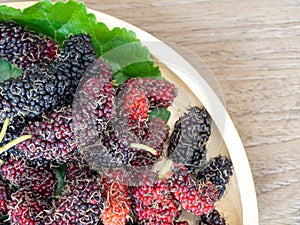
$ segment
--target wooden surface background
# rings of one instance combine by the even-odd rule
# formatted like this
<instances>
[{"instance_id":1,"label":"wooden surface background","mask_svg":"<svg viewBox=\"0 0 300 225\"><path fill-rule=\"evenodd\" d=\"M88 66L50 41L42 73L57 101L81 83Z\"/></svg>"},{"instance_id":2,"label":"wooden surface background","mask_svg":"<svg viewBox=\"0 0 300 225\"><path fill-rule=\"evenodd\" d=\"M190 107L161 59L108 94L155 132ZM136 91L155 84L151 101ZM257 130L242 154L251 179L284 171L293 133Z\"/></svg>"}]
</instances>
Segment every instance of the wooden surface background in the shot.
<instances>
[{"instance_id":1,"label":"wooden surface background","mask_svg":"<svg viewBox=\"0 0 300 225\"><path fill-rule=\"evenodd\" d=\"M260 219L262 225L300 225L300 0L268 0L264 1L252 0L243 1L237 0L143 0L85 0L88 7L106 13L124 20L145 30L163 41L177 44L189 49L204 60L215 75L217 81L221 88L225 105L235 124L245 146L252 170L257 191Z\"/></svg>"},{"instance_id":2,"label":"wooden surface background","mask_svg":"<svg viewBox=\"0 0 300 225\"><path fill-rule=\"evenodd\" d=\"M294 0L268 0L264 1L252 0L245 1L235 0L222 1L218 0L116 0L85 0L88 7L106 13L124 20L145 30L163 41L177 44L191 50L197 55L202 58L214 73L223 93L223 99L230 114L244 143L251 166L257 191L260 219L261 225L293 225L300 224L300 1Z\"/></svg>"}]
</instances>

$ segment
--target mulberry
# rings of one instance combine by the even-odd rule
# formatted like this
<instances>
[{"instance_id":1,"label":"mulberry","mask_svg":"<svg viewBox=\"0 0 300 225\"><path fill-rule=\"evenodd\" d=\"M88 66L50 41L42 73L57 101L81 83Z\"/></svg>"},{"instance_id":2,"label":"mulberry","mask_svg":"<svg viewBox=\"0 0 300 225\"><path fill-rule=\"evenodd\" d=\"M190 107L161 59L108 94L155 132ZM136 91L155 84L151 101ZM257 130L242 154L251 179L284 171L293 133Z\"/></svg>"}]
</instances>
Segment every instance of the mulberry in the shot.
<instances>
[{"instance_id":1,"label":"mulberry","mask_svg":"<svg viewBox=\"0 0 300 225\"><path fill-rule=\"evenodd\" d=\"M185 168L181 166L175 166L172 171L167 176L169 186L174 198L180 202L183 209L198 216L212 212L214 205L217 200L218 192L217 188L213 184L209 183L201 184L203 185L198 185L192 176L188 174Z\"/></svg>"},{"instance_id":2,"label":"mulberry","mask_svg":"<svg viewBox=\"0 0 300 225\"><path fill-rule=\"evenodd\" d=\"M206 158L206 142L208 141L211 131L210 124L211 126L211 119L209 115L205 109L201 109L195 106L190 108L186 114L180 118L175 124L174 130L170 137L170 141L168 149L168 154L169 158L175 162L183 164L193 173L197 172L202 165Z\"/></svg>"},{"instance_id":3,"label":"mulberry","mask_svg":"<svg viewBox=\"0 0 300 225\"><path fill-rule=\"evenodd\" d=\"M114 178L112 179L108 177L104 178L105 195L105 200L103 213L101 214L101 218L103 225L113 225L111 224L120 225L125 225L128 216L129 216L131 204L130 203L130 197L128 187L121 176L123 174L117 171L114 171Z\"/></svg>"},{"instance_id":4,"label":"mulberry","mask_svg":"<svg viewBox=\"0 0 300 225\"><path fill-rule=\"evenodd\" d=\"M153 224L160 225L158 224L167 225L172 225L174 220L180 215L181 211L178 202L173 198L171 193L169 189L167 181L164 179L156 179L155 174L149 175L150 176L143 175L142 182L141 186L133 187L131 188L133 209L138 221L142 224L149 225Z\"/></svg>"},{"instance_id":5,"label":"mulberry","mask_svg":"<svg viewBox=\"0 0 300 225\"><path fill-rule=\"evenodd\" d=\"M58 82L55 76L49 74L45 74L40 71L38 72L33 72L28 75L29 76L13 78L6 80L0 84L0 94L2 99L0 108L1 110L1 116L0 120L4 120L6 118L11 118L16 116L20 116L27 117L25 116L33 117L40 114L45 111L52 108L57 104Z\"/></svg>"},{"instance_id":6,"label":"mulberry","mask_svg":"<svg viewBox=\"0 0 300 225\"><path fill-rule=\"evenodd\" d=\"M197 174L197 180L198 180L202 183L209 182L213 183L218 189L218 198L221 198L224 193L226 189L226 185L228 184L230 178L233 174L233 168L232 163L227 157L223 156L217 156L219 157L212 158L208 163L206 167Z\"/></svg>"},{"instance_id":7,"label":"mulberry","mask_svg":"<svg viewBox=\"0 0 300 225\"><path fill-rule=\"evenodd\" d=\"M26 189L21 189L11 195L11 200L9 206L9 217L11 224L18 225L26 225L28 224L43 225L44 223L45 214L46 210L50 208L50 204L41 198L39 194Z\"/></svg>"},{"instance_id":8,"label":"mulberry","mask_svg":"<svg viewBox=\"0 0 300 225\"><path fill-rule=\"evenodd\" d=\"M33 119L28 122L24 129L23 134L32 135L31 139L21 142L18 146L19 151L23 153L28 159L33 160L42 160L52 162L57 162L62 163L66 161L72 154L77 148L77 146L72 128L72 109L69 107L65 107L61 108L56 108L50 113L44 113L39 117Z\"/></svg>"},{"instance_id":9,"label":"mulberry","mask_svg":"<svg viewBox=\"0 0 300 225\"><path fill-rule=\"evenodd\" d=\"M213 210L210 214L205 214L201 216L201 222L200 220L199 225L226 225L226 221L225 220L220 214L217 210Z\"/></svg>"},{"instance_id":10,"label":"mulberry","mask_svg":"<svg viewBox=\"0 0 300 225\"><path fill-rule=\"evenodd\" d=\"M72 102L78 85L80 81L85 74L88 67L92 65L96 60L96 54L90 36L83 34L77 35L71 35L67 41L65 42L65 46L62 55L55 60L49 67L47 73L56 77L57 81L57 86L58 106L63 106Z\"/></svg>"},{"instance_id":11,"label":"mulberry","mask_svg":"<svg viewBox=\"0 0 300 225\"><path fill-rule=\"evenodd\" d=\"M147 126L148 113L151 109L161 107L165 107L169 106L177 95L177 91L174 85L165 80L160 80L140 78L133 78L128 80L125 84L119 87L117 94L116 109L116 113L118 118L126 121L129 130L134 132L140 139L143 139L146 132Z\"/></svg>"},{"instance_id":12,"label":"mulberry","mask_svg":"<svg viewBox=\"0 0 300 225\"><path fill-rule=\"evenodd\" d=\"M57 181L53 172L50 168L45 167L41 165L35 166L30 165L30 162L22 158L18 159L10 158L1 165L1 171L4 177L8 180L13 184L21 188L27 188L33 191L38 193L42 196L46 198L53 196L55 194L57 185Z\"/></svg>"},{"instance_id":13,"label":"mulberry","mask_svg":"<svg viewBox=\"0 0 300 225\"><path fill-rule=\"evenodd\" d=\"M62 194L53 204L52 208L48 212L43 224L48 225L66 225L70 224L87 225L92 225L97 224L100 220L100 216L103 210L103 187L102 180L98 177L89 179L79 180L73 184L67 186L66 190Z\"/></svg>"},{"instance_id":14,"label":"mulberry","mask_svg":"<svg viewBox=\"0 0 300 225\"><path fill-rule=\"evenodd\" d=\"M149 101L145 93L142 91L134 89L129 89L127 86L118 92L117 99L117 105L116 110L117 116L120 120L124 120L124 124L126 124L128 130L133 132L136 136L142 139L144 135L146 126L146 121L148 118L149 105Z\"/></svg>"},{"instance_id":15,"label":"mulberry","mask_svg":"<svg viewBox=\"0 0 300 225\"><path fill-rule=\"evenodd\" d=\"M95 142L99 138L99 134L104 131L107 127L107 125L113 114L114 110L115 95L115 91L110 81L112 77L112 72L106 64L102 61L98 59L97 63L87 70L86 77L89 79L83 79L78 88L73 104L73 115L74 131L76 135L78 142L82 146Z\"/></svg>"},{"instance_id":16,"label":"mulberry","mask_svg":"<svg viewBox=\"0 0 300 225\"><path fill-rule=\"evenodd\" d=\"M0 38L1 42L0 51L0 56L13 64L18 67L25 70L29 68L33 68L37 66L45 66L54 61L57 56L59 52L59 48L57 44L49 38L46 38L31 31L29 31L13 22L0 22Z\"/></svg>"}]
</instances>

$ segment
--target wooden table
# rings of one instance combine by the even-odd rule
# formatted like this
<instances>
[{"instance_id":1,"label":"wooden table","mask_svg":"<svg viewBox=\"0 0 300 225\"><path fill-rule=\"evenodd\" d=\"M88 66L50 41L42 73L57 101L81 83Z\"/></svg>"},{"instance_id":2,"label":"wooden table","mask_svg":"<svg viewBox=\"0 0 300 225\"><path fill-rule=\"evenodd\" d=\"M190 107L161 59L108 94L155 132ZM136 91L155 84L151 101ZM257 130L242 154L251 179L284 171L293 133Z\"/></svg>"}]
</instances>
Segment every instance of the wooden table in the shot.
<instances>
[{"instance_id":1,"label":"wooden table","mask_svg":"<svg viewBox=\"0 0 300 225\"><path fill-rule=\"evenodd\" d=\"M177 44L189 49L202 58L214 73L223 93L223 99L244 143L252 169L257 192L261 225L287 224L291 225L300 224L300 0L268 0L264 1L252 0L245 1L233 0L224 1L218 0L146 0L142 1L134 0L84 0L89 7L122 19L147 31L163 41Z\"/></svg>"}]
</instances>

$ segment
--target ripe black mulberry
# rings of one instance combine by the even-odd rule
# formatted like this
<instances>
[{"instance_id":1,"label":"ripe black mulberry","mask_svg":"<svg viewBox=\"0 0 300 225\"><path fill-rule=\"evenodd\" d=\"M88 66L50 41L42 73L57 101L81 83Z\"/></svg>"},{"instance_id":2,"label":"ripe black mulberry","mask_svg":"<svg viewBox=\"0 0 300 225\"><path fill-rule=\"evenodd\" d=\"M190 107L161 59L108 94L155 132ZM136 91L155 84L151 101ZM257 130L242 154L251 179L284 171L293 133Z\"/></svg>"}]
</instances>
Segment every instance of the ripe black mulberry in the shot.
<instances>
[{"instance_id":1,"label":"ripe black mulberry","mask_svg":"<svg viewBox=\"0 0 300 225\"><path fill-rule=\"evenodd\" d=\"M209 115L205 109L201 109L195 106L190 108L186 114L179 118L179 119L175 124L174 130L170 137L170 141L168 149L168 155L174 162L184 164L190 171L194 173L199 170L206 158L206 143L208 140L211 133L211 119Z\"/></svg>"}]
</instances>

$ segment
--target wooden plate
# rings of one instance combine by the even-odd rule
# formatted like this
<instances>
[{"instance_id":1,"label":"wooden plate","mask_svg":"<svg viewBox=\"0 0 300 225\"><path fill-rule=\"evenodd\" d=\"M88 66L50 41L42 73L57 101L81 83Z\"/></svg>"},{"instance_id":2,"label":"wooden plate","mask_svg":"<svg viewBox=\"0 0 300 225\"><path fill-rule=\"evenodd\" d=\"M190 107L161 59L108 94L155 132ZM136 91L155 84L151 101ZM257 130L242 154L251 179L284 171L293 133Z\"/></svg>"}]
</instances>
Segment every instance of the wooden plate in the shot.
<instances>
[{"instance_id":1,"label":"wooden plate","mask_svg":"<svg viewBox=\"0 0 300 225\"><path fill-rule=\"evenodd\" d=\"M97 20L106 23L109 28L118 27L124 27L135 32L144 45L148 47L153 57L158 60L163 74L168 79L178 85L181 89L178 99L175 102L175 107L172 112L171 125L177 118L180 113L180 109L187 105L203 105L208 111L213 118L212 135L208 144L208 150L209 156L213 156L221 154L230 156L234 166L234 174L228 186L226 193L216 207L226 219L228 225L258 225L258 212L255 189L249 163L243 145L235 127L224 106L215 93L201 75L201 71L197 71L180 55L168 46L148 33L124 21L100 12L93 10L88 11L96 15ZM22 9L36 3L34 2L20 2L16 3L5 3L5 4ZM190 224L196 224L195 221Z\"/></svg>"}]
</instances>

